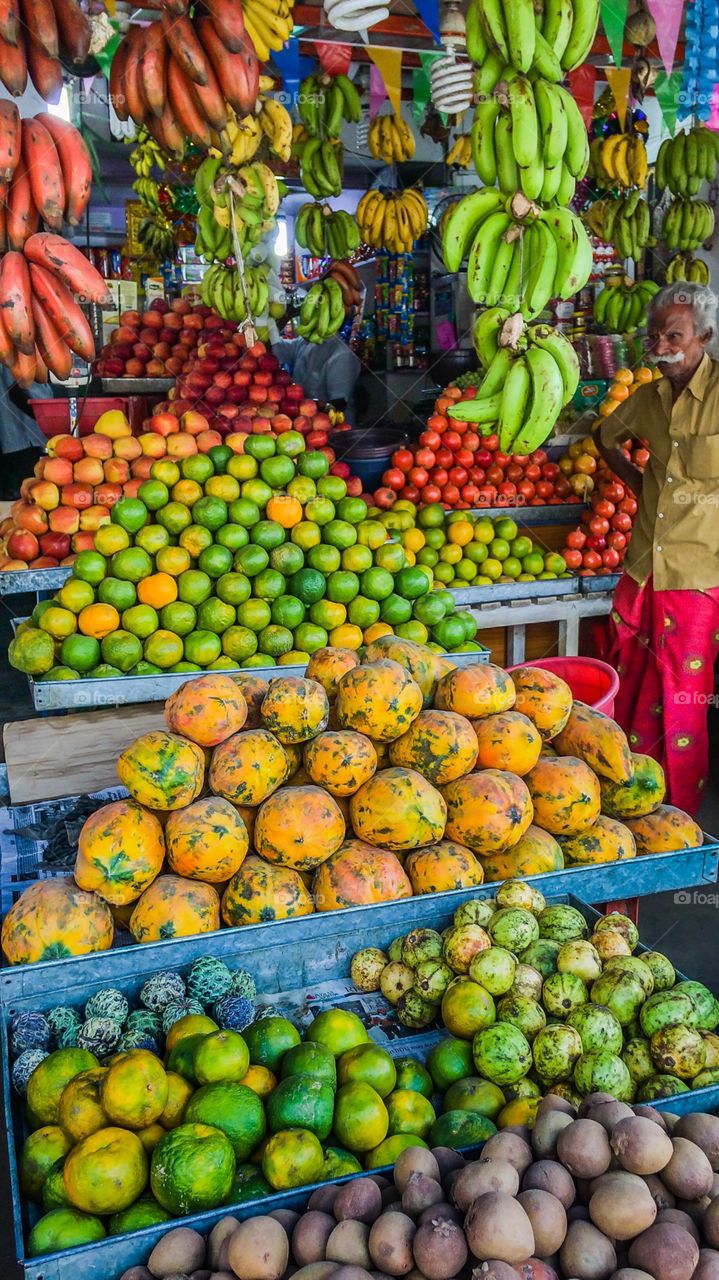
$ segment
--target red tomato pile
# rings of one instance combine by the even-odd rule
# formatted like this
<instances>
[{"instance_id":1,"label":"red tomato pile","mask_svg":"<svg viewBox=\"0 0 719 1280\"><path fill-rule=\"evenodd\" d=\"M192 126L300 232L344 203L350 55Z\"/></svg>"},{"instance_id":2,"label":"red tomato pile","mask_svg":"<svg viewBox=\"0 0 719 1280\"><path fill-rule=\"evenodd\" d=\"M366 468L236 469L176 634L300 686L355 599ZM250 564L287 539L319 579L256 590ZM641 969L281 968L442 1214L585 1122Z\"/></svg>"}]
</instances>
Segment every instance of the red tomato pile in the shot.
<instances>
[{"instance_id":1,"label":"red tomato pile","mask_svg":"<svg viewBox=\"0 0 719 1280\"><path fill-rule=\"evenodd\" d=\"M497 434L482 435L472 424L447 418L447 408L458 399L470 397L455 387L449 387L436 401L435 410L417 444L395 450L390 467L382 476L382 486L374 493L374 502L379 507L390 508L399 497L422 506L441 502L447 509L460 509L548 505L580 501L557 463L550 461L545 450L539 449L528 455L510 455L500 451Z\"/></svg>"},{"instance_id":2,"label":"red tomato pile","mask_svg":"<svg viewBox=\"0 0 719 1280\"><path fill-rule=\"evenodd\" d=\"M623 562L632 534L632 527L638 504L633 492L623 484L599 456L597 460L592 491L588 494L589 506L582 514L581 524L567 534L563 555L568 569L578 572L579 576L607 575L617 572ZM643 469L649 456L643 447L627 448L623 450L636 465Z\"/></svg>"}]
</instances>

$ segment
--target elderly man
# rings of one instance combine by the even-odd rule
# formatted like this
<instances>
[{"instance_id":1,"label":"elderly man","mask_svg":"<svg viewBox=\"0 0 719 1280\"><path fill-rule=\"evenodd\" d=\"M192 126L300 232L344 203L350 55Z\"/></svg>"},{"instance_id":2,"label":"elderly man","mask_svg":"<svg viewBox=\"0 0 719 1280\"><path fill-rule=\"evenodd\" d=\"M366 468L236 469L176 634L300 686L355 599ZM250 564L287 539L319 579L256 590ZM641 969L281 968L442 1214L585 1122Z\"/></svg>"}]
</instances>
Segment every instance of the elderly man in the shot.
<instances>
[{"instance_id":1,"label":"elderly man","mask_svg":"<svg viewBox=\"0 0 719 1280\"><path fill-rule=\"evenodd\" d=\"M707 354L717 326L717 297L705 286L681 282L665 288L654 297L648 319L647 352L664 377L643 387L598 426L594 439L611 469L636 493L639 505L622 577L615 592L612 615L612 659L622 680L614 714L627 733L633 750L654 756L665 768L670 802L693 814L698 809L708 767L707 707L714 690L714 664L719 648L719 363ZM642 476L619 446L630 438L646 439L650 457Z\"/></svg>"}]
</instances>

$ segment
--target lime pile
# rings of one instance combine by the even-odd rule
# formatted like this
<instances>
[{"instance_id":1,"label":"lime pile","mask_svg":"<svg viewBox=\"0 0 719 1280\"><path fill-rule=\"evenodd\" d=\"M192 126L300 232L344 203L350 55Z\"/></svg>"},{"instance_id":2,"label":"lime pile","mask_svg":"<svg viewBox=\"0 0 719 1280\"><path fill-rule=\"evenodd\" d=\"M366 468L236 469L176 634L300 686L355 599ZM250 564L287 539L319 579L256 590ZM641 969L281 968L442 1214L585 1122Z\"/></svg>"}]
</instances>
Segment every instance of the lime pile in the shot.
<instances>
[{"instance_id":1,"label":"lime pile","mask_svg":"<svg viewBox=\"0 0 719 1280\"><path fill-rule=\"evenodd\" d=\"M434 504L415 510L413 504L399 500L386 515L386 521L396 532L406 553L414 555L417 567L424 566L432 571L435 583L456 588L466 586L490 586L495 583L544 581L570 576L563 555L537 545L508 515L491 519L483 515L474 516L465 511L445 511L441 504Z\"/></svg>"},{"instance_id":2,"label":"lime pile","mask_svg":"<svg viewBox=\"0 0 719 1280\"><path fill-rule=\"evenodd\" d=\"M302 664L327 644L355 650L387 633L429 645L438 652L476 650L476 624L470 613L457 610L452 595L442 589L445 562L438 557L436 574L423 544L420 555L393 534L398 521L414 524L414 508L382 512L347 494L346 480L330 473L326 453L307 450L301 433L289 431L281 435L250 435L240 455L224 444L185 458L157 458L135 497L123 497L112 509L111 520L95 532L95 548L78 554L71 576L53 599L39 603L10 646L10 663L29 674L52 680Z\"/></svg>"}]
</instances>

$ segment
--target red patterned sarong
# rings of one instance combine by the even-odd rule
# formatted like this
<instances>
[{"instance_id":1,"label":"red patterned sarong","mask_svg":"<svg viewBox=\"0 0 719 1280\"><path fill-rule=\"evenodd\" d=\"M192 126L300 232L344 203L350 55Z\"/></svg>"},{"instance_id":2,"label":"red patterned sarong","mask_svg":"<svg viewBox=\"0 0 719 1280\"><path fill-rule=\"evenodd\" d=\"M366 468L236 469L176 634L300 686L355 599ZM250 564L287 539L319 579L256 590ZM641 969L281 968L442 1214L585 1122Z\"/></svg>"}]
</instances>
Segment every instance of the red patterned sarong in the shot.
<instances>
[{"instance_id":1,"label":"red patterned sarong","mask_svg":"<svg viewBox=\"0 0 719 1280\"><path fill-rule=\"evenodd\" d=\"M632 750L652 756L663 765L667 783L667 801L693 815L699 807L708 772L707 710L714 695L714 664L719 648L719 589L654 591L651 576L643 588L625 573L616 588L611 616L611 646L609 658L620 676L620 690L615 703L615 718L628 735Z\"/></svg>"}]
</instances>

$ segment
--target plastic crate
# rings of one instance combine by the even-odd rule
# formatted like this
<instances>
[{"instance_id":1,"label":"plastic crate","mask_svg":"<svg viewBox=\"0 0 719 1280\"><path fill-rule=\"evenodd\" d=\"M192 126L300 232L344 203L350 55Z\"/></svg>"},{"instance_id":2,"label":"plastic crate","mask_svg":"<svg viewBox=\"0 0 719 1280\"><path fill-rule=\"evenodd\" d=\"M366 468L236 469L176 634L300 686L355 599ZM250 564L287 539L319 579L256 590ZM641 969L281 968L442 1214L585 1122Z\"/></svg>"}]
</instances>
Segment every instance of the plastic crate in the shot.
<instances>
[{"instance_id":1,"label":"plastic crate","mask_svg":"<svg viewBox=\"0 0 719 1280\"><path fill-rule=\"evenodd\" d=\"M70 430L69 399L36 399L29 402L38 425L43 434L49 438L61 434L67 434ZM98 419L106 412L112 410L120 410L128 416L129 402L127 398L113 397L92 397L86 398L78 397L77 401L80 414L79 429L82 436L91 434Z\"/></svg>"}]
</instances>

